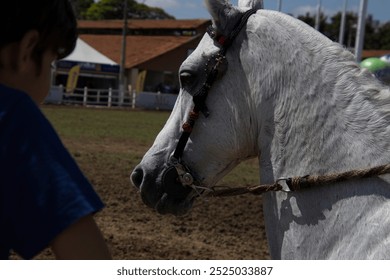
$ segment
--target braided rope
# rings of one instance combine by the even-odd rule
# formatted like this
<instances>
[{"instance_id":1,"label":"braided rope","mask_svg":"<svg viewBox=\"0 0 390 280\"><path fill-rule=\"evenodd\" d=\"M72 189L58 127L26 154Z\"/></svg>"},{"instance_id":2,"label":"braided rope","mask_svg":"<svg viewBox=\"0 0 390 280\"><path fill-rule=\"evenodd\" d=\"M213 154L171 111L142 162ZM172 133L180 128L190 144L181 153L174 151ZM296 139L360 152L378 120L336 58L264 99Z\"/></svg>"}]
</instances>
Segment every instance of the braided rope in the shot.
<instances>
[{"instance_id":1,"label":"braided rope","mask_svg":"<svg viewBox=\"0 0 390 280\"><path fill-rule=\"evenodd\" d=\"M385 165L377 166L372 168L353 170L345 172L325 175L312 175L292 177L284 180L292 192L293 191L297 191L323 185L357 179L373 177L390 173L390 163ZM283 191L283 186L277 181L276 183L267 185L260 185L245 187L237 187L233 188L222 186L217 186L209 193L206 195L214 197L220 197L233 196L247 194L260 195L266 192L273 191Z\"/></svg>"}]
</instances>

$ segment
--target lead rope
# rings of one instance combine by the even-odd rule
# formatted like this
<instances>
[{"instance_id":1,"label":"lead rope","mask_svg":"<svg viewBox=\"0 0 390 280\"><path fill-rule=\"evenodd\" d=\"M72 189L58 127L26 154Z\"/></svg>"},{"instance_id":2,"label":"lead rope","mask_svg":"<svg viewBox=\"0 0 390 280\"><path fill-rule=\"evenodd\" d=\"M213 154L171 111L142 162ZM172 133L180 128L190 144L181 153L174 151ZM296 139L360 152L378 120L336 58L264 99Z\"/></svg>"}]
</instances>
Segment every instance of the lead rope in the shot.
<instances>
[{"instance_id":1,"label":"lead rope","mask_svg":"<svg viewBox=\"0 0 390 280\"><path fill-rule=\"evenodd\" d=\"M245 187L240 187L232 188L221 186L214 187L209 193L205 194L206 196L219 197L233 196L247 194L260 195L266 192L275 191L281 191L288 192L297 191L314 187L323 186L321 185L343 182L349 180L367 178L378 176L390 173L390 164L384 164L386 165L377 166L372 168L353 170L345 172L325 175L311 175L283 178L278 179L274 184L266 185L260 185Z\"/></svg>"}]
</instances>

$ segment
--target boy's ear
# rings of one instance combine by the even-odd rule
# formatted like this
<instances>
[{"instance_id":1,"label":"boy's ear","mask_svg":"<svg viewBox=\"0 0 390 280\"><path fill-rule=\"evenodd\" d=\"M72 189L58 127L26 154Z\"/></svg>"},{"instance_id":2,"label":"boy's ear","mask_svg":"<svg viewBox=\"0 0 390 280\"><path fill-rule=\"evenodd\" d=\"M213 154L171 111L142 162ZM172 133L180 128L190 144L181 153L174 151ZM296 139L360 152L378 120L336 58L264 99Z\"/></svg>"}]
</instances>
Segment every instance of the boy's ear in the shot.
<instances>
[{"instance_id":1,"label":"boy's ear","mask_svg":"<svg viewBox=\"0 0 390 280\"><path fill-rule=\"evenodd\" d=\"M23 36L19 43L19 50L17 59L17 63L18 69L22 70L23 69L27 66L29 66L27 64L31 62L34 49L38 43L39 39L39 35L38 31L34 30L30 30Z\"/></svg>"}]
</instances>

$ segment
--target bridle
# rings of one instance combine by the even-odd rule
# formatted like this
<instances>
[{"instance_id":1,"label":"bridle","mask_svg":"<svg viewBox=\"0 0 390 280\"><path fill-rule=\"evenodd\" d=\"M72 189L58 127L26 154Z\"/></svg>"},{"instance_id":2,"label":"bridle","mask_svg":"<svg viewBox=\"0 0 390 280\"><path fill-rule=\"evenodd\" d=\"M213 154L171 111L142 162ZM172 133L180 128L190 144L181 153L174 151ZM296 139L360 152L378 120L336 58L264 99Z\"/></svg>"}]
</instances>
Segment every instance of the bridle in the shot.
<instances>
[{"instance_id":1,"label":"bridle","mask_svg":"<svg viewBox=\"0 0 390 280\"><path fill-rule=\"evenodd\" d=\"M258 11L254 9L250 9L241 15L240 19L228 37L218 34L216 30L211 26L206 31L220 48L217 54L211 56L206 65L211 66L206 76L206 79L200 90L193 95L194 108L192 110L189 114L186 121L182 126L182 132L175 149L168 162L167 167L163 174L162 178L164 186L167 179L177 178L177 179L183 187L188 187L187 194L192 190L197 190L198 193L202 188L199 182L195 181L194 176L190 169L186 166L182 159L183 153L197 119L198 119L201 112L207 119L210 114L206 104L206 100L210 89L217 78L222 66L225 62L226 58L226 54L231 45L242 29L247 23L249 17ZM167 185L165 191L174 194L176 190L171 190Z\"/></svg>"}]
</instances>

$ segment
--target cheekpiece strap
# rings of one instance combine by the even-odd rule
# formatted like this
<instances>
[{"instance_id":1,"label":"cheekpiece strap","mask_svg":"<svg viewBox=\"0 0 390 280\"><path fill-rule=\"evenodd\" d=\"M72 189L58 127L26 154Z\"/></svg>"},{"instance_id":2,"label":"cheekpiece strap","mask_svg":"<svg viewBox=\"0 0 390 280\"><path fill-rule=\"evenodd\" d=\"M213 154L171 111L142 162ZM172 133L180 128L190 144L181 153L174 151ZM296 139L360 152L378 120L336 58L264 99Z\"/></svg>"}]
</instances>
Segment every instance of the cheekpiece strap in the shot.
<instances>
[{"instance_id":1,"label":"cheekpiece strap","mask_svg":"<svg viewBox=\"0 0 390 280\"><path fill-rule=\"evenodd\" d=\"M221 48L217 56L213 58L214 66L207 75L206 81L199 91L194 95L193 100L195 105L193 109L190 113L186 121L182 126L182 132L173 155L174 158L180 162L186 145L188 141L196 121L199 117L200 111L207 118L210 114L205 102L209 91L212 85L216 79L219 71L219 67L221 63L225 58L226 51L244 26L246 25L247 21L251 15L257 12L257 10L252 9L245 12L241 17L228 37L218 34L217 30L212 26L207 27L207 32L209 35Z\"/></svg>"}]
</instances>

